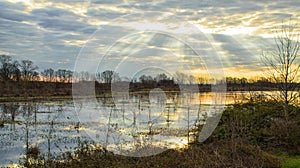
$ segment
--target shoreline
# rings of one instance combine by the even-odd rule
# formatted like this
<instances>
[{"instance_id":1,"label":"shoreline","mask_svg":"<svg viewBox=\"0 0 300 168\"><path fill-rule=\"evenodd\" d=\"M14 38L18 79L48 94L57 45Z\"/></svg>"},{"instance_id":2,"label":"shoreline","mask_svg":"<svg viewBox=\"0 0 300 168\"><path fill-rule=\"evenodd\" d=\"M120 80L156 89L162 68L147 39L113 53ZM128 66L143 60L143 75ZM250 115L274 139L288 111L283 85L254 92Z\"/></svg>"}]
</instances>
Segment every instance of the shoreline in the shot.
<instances>
[{"instance_id":1,"label":"shoreline","mask_svg":"<svg viewBox=\"0 0 300 168\"><path fill-rule=\"evenodd\" d=\"M50 101L69 100L73 100L73 95L85 96L91 96L102 97L111 96L112 92L112 86L114 86L114 92L123 92L123 88L128 85L128 90L130 95L139 94L149 93L152 89L159 88L164 92L175 93L179 93L183 88L183 92L190 92L189 88L193 88L198 87L199 93L212 92L212 86L208 84L203 85L197 84L186 84L182 85L174 84L154 84L132 83L125 82L115 83L109 84L111 83L86 82L72 83L63 83L32 81L28 83L8 81L0 82L0 102L11 102L20 101L24 102L33 101ZM265 85L259 85L255 83L244 85L237 85L227 84L226 89L227 92L234 92L238 91L242 92L261 91L278 91L277 87ZM85 87L94 87L94 90L91 90L90 93L86 93ZM75 92L73 91L75 86Z\"/></svg>"},{"instance_id":2,"label":"shoreline","mask_svg":"<svg viewBox=\"0 0 300 168\"><path fill-rule=\"evenodd\" d=\"M111 93L104 93L102 94L93 95L83 96L85 95L80 96L66 95L48 95L42 96L44 95L34 96L23 95L13 96L1 96L0 99L0 103L27 102L35 102L54 101L70 101L74 99L81 98L94 98L92 97L101 98L108 98L112 96ZM279 91L277 90L227 90L226 93L235 92L239 92L243 93L248 92L262 92ZM151 90L145 90L143 91L132 91L128 94L130 95L149 94L147 93ZM180 93L180 91L166 91L166 92L171 94ZM199 91L199 93L212 93L212 91Z\"/></svg>"}]
</instances>

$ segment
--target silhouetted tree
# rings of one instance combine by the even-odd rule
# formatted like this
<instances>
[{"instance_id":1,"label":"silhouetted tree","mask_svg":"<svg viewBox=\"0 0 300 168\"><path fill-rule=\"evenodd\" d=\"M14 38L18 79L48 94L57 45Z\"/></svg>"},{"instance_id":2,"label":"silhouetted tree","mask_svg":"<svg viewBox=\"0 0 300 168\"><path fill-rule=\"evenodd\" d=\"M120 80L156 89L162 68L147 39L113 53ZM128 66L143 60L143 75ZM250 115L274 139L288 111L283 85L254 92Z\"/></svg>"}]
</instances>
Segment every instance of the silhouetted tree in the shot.
<instances>
[{"instance_id":1,"label":"silhouetted tree","mask_svg":"<svg viewBox=\"0 0 300 168\"><path fill-rule=\"evenodd\" d=\"M165 80L168 80L168 76L166 74L162 73L163 74L158 74L155 79L156 79L157 82Z\"/></svg>"},{"instance_id":2,"label":"silhouetted tree","mask_svg":"<svg viewBox=\"0 0 300 168\"><path fill-rule=\"evenodd\" d=\"M154 81L153 77L149 75L143 75L139 77L139 81L143 83L150 83Z\"/></svg>"},{"instance_id":3,"label":"silhouetted tree","mask_svg":"<svg viewBox=\"0 0 300 168\"><path fill-rule=\"evenodd\" d=\"M41 73L41 74L44 78L44 80L52 82L53 80L54 82L55 75L55 71L51 68L47 69L46 69L42 72Z\"/></svg>"},{"instance_id":4,"label":"silhouetted tree","mask_svg":"<svg viewBox=\"0 0 300 168\"><path fill-rule=\"evenodd\" d=\"M68 83L72 82L73 78L73 73L74 75L73 71L69 70L67 70L66 73L67 82L70 82Z\"/></svg>"},{"instance_id":5,"label":"silhouetted tree","mask_svg":"<svg viewBox=\"0 0 300 168\"><path fill-rule=\"evenodd\" d=\"M296 62L299 57L298 50L299 52L300 44L299 39L300 35L298 30L294 24L290 22L288 25L283 24L279 29L275 31L276 35L274 39L276 44L276 47L262 53L261 56L262 61L266 66L268 70L267 77L272 81L276 83L280 92L277 99L284 101L286 105L295 100L299 96L299 92L294 92L297 87L296 81L299 74L299 70L300 66L298 62Z\"/></svg>"},{"instance_id":6,"label":"silhouetted tree","mask_svg":"<svg viewBox=\"0 0 300 168\"><path fill-rule=\"evenodd\" d=\"M19 69L19 65L18 61L13 61L12 63L12 58L9 56L5 55L1 55L0 58L0 78L4 81L8 80L12 80L19 81L20 77L21 74Z\"/></svg>"},{"instance_id":7,"label":"silhouetted tree","mask_svg":"<svg viewBox=\"0 0 300 168\"><path fill-rule=\"evenodd\" d=\"M27 81L33 80L33 79L37 77L39 73L36 71L38 68L37 66L33 65L33 62L29 60L22 60L20 64L21 73L24 80Z\"/></svg>"},{"instance_id":8,"label":"silhouetted tree","mask_svg":"<svg viewBox=\"0 0 300 168\"><path fill-rule=\"evenodd\" d=\"M249 83L247 82L247 78L241 78L240 81L242 82L240 82L243 87L247 85L245 84Z\"/></svg>"},{"instance_id":9,"label":"silhouetted tree","mask_svg":"<svg viewBox=\"0 0 300 168\"><path fill-rule=\"evenodd\" d=\"M18 61L14 61L10 66L10 78L16 81L19 81L21 77L21 72L19 68L19 64Z\"/></svg>"},{"instance_id":10,"label":"silhouetted tree","mask_svg":"<svg viewBox=\"0 0 300 168\"><path fill-rule=\"evenodd\" d=\"M101 78L104 82L105 83L111 83L112 81L114 72L110 70L107 70L101 73Z\"/></svg>"},{"instance_id":11,"label":"silhouetted tree","mask_svg":"<svg viewBox=\"0 0 300 168\"><path fill-rule=\"evenodd\" d=\"M67 78L67 70L63 69L58 69L55 73L56 77L59 82L66 82Z\"/></svg>"},{"instance_id":12,"label":"silhouetted tree","mask_svg":"<svg viewBox=\"0 0 300 168\"><path fill-rule=\"evenodd\" d=\"M8 70L8 65L11 61L11 57L6 55L1 55L0 58L0 71L2 80L4 80L8 79L9 69Z\"/></svg>"},{"instance_id":13,"label":"silhouetted tree","mask_svg":"<svg viewBox=\"0 0 300 168\"><path fill-rule=\"evenodd\" d=\"M205 78L203 77L197 77L196 80L198 84L202 85L206 83L205 80Z\"/></svg>"}]
</instances>

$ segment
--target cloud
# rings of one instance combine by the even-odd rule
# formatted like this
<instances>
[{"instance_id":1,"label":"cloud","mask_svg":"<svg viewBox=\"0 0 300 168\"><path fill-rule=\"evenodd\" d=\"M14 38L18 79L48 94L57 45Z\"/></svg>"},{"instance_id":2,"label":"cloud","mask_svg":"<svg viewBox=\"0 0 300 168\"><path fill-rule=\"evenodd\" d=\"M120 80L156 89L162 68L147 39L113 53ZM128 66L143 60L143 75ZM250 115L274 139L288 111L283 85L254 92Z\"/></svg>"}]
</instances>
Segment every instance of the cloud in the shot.
<instances>
[{"instance_id":1,"label":"cloud","mask_svg":"<svg viewBox=\"0 0 300 168\"><path fill-rule=\"evenodd\" d=\"M127 1L121 0L113 0L115 1L107 0L91 0L91 4L107 4L114 5L126 2Z\"/></svg>"},{"instance_id":2,"label":"cloud","mask_svg":"<svg viewBox=\"0 0 300 168\"><path fill-rule=\"evenodd\" d=\"M21 12L24 11L26 9L25 6L20 3L14 4L14 5L10 3L6 2L2 2L0 1L1 10L0 11L0 18L2 19L14 21L19 22L25 21L30 19L30 15L29 14Z\"/></svg>"},{"instance_id":3,"label":"cloud","mask_svg":"<svg viewBox=\"0 0 300 168\"><path fill-rule=\"evenodd\" d=\"M2 8L2 10L6 9L13 10L24 10L26 9L26 5L25 7L22 3L17 3L13 4L5 1L0 1L0 5Z\"/></svg>"},{"instance_id":4,"label":"cloud","mask_svg":"<svg viewBox=\"0 0 300 168\"><path fill-rule=\"evenodd\" d=\"M91 10L90 8L86 14L90 17L92 17L102 20L107 20L114 19L121 16L125 15L127 13L122 12L114 11L101 8L91 8Z\"/></svg>"},{"instance_id":5,"label":"cloud","mask_svg":"<svg viewBox=\"0 0 300 168\"><path fill-rule=\"evenodd\" d=\"M248 41L244 39L246 38L244 37L239 37L235 38L231 36L219 34L214 34L213 36L215 41L220 43L222 45L220 46L225 54L222 54L223 63L224 67L231 67L235 66L237 67L241 66L246 67L254 65L256 65L259 60L258 59L259 53L255 52L258 50L255 48L246 48L246 44L243 44L242 40L243 41ZM252 51L254 52L249 52Z\"/></svg>"},{"instance_id":6,"label":"cloud","mask_svg":"<svg viewBox=\"0 0 300 168\"><path fill-rule=\"evenodd\" d=\"M101 53L116 41L134 33L141 33L129 41L121 41L114 46L116 51L134 50L134 46L146 44L146 49L137 53L146 59L150 59L149 55L153 55L151 64L162 65L156 62L166 62L172 56L164 56L171 52L185 55L185 59L180 61L190 64L195 69L203 66L203 62L197 60L195 54L182 45L179 45L173 38L157 34L152 36L139 32L149 29L155 29L159 31L172 31L175 37L180 37L180 31L197 37L197 32L184 26L176 30L172 28L172 24L177 25L182 22L193 23L199 30L212 36L212 44L217 46L226 70L232 70L236 67L252 70L259 68L259 52L263 49L274 45L272 38L272 29L281 24L283 19L300 17L300 2L291 0L284 1L258 0L247 1L229 0L222 1L196 0L183 1L177 0L167 0L142 2L137 0L89 0L84 2L77 0L67 1L53 0L45 2L39 1L31 1L31 3L12 3L5 0L0 2L1 9L0 14L0 52L5 53L10 53L18 59L26 58L35 61L42 69L50 67L57 68L73 68L77 56L82 46L88 44L86 50L91 49L89 58L91 62L98 61ZM215 59L204 39L197 47L204 47L199 51L202 59ZM162 20L161 14L149 16L146 11L155 11L164 12L177 16ZM132 14L130 23L125 19L114 20L128 14ZM174 64L177 60L173 59L168 62L168 66ZM153 48L164 49L169 52L159 52ZM93 33L102 35L92 37ZM213 61L209 62L213 66Z\"/></svg>"},{"instance_id":7,"label":"cloud","mask_svg":"<svg viewBox=\"0 0 300 168\"><path fill-rule=\"evenodd\" d=\"M36 9L31 11L31 14L39 17L59 17L69 15L73 15L78 17L78 15L76 15L73 13L69 11L62 9L54 7L45 7L47 8Z\"/></svg>"},{"instance_id":8,"label":"cloud","mask_svg":"<svg viewBox=\"0 0 300 168\"><path fill-rule=\"evenodd\" d=\"M64 31L68 32L72 31L77 32L82 32L88 34L89 34L93 33L96 29L96 27L87 25L77 21L60 19L41 19L38 24L44 28L46 29L50 29L60 31Z\"/></svg>"}]
</instances>

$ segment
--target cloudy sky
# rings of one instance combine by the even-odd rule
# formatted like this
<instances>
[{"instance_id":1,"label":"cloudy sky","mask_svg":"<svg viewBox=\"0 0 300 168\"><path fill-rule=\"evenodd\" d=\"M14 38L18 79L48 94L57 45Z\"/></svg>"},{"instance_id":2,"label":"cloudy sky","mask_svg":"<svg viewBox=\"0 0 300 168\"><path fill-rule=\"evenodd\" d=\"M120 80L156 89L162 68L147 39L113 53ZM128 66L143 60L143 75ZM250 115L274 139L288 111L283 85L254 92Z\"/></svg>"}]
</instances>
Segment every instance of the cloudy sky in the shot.
<instances>
[{"instance_id":1,"label":"cloudy sky","mask_svg":"<svg viewBox=\"0 0 300 168\"><path fill-rule=\"evenodd\" d=\"M61 68L92 71L111 69L117 71L123 75L129 76L149 70L164 72L187 71L197 74L202 74L204 70L211 71L218 71L222 68L227 76L259 75L262 68L259 59L261 51L273 45L272 30L290 18L297 21L300 16L300 1L288 0L283 1L269 0L250 0L246 1L234 0L213 1L209 0L169 0L149 1L145 2L128 0L48 0L0 0L0 54L7 54L18 60L29 59L39 66L40 71L50 67L56 69Z\"/></svg>"}]
</instances>

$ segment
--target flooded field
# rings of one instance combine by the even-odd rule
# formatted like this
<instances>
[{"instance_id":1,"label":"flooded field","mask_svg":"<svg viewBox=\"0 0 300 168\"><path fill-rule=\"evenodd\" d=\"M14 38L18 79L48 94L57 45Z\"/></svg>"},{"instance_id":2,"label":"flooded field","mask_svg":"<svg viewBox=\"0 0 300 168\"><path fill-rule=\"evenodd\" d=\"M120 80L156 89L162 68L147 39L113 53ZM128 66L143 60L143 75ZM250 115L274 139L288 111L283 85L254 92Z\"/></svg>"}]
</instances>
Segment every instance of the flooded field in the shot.
<instances>
[{"instance_id":1,"label":"flooded field","mask_svg":"<svg viewBox=\"0 0 300 168\"><path fill-rule=\"evenodd\" d=\"M25 153L32 147L37 147L47 157L53 157L67 151L73 151L82 141L91 141L96 143L115 153L131 156L146 156L155 154L160 152L159 150L136 153L136 151L150 145L159 147L161 151L170 148L180 148L185 147L188 143L196 139L199 134L196 129L208 124L206 131L208 130L207 135L203 134L204 137L209 136L209 132L213 130L217 123L209 125L210 123L206 124L208 119L216 117L216 121L223 110L225 104L231 104L238 100L243 100L250 93L232 92L226 93L226 102L218 100L220 95L213 93L183 94L185 95L171 94L161 94L161 92L151 92L149 95L135 94L128 97L121 97L117 98L105 97L97 98L95 102L88 99L77 101L70 100L66 101L38 102L8 102L0 104L1 121L0 136L0 160L1 166L7 165L13 163L18 163L20 159L26 159Z\"/></svg>"}]
</instances>

